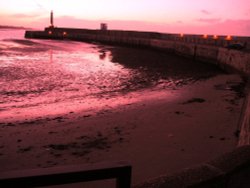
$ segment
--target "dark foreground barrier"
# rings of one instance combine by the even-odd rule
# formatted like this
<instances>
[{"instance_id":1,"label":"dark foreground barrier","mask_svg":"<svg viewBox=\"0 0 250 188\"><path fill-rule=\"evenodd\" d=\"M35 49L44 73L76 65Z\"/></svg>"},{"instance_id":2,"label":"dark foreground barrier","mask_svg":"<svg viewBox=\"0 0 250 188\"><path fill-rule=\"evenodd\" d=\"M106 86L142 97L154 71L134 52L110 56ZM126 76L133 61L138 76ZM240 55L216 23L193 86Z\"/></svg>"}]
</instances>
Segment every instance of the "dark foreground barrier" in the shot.
<instances>
[{"instance_id":1,"label":"dark foreground barrier","mask_svg":"<svg viewBox=\"0 0 250 188\"><path fill-rule=\"evenodd\" d=\"M28 170L20 170L16 171L4 172L0 173L0 187L8 188L9 187L13 188L18 187L35 187L44 186L59 185L82 182L100 180L108 179L112 179L116 178L116 188L130 188L131 184L131 173L132 167L126 162L118 162L116 163L111 163L88 165L89 166L83 165L77 165L57 167L45 168L36 169Z\"/></svg>"}]
</instances>

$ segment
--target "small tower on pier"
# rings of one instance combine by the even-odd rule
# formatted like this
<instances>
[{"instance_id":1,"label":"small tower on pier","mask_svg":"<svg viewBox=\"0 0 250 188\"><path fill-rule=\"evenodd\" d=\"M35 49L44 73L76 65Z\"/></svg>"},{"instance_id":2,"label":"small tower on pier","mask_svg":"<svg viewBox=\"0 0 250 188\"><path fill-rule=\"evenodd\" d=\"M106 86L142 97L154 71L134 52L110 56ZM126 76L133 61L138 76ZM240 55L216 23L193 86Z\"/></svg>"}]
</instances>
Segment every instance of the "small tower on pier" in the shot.
<instances>
[{"instance_id":1,"label":"small tower on pier","mask_svg":"<svg viewBox=\"0 0 250 188\"><path fill-rule=\"evenodd\" d=\"M54 28L54 22L53 15L53 11L51 11L50 16L50 28Z\"/></svg>"}]
</instances>

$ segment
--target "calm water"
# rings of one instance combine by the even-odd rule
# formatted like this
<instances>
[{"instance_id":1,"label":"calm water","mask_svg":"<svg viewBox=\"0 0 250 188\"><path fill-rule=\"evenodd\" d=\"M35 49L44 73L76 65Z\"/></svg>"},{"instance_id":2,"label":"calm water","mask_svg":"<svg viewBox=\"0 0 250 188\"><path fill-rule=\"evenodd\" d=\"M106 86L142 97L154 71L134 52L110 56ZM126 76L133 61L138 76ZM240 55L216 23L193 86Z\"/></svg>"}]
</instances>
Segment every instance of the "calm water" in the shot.
<instances>
[{"instance_id":1,"label":"calm water","mask_svg":"<svg viewBox=\"0 0 250 188\"><path fill-rule=\"evenodd\" d=\"M122 47L115 47L68 41L28 40L23 38L24 34L24 30L0 30L0 118L7 121L16 118L29 118L33 116L43 116L67 113L78 110L92 110L106 106L118 105L135 101L142 95L147 95L149 90L166 91L176 89L184 84L190 84L195 81L213 76L221 72L212 65L203 64L172 56L159 52L143 49L137 49Z\"/></svg>"}]
</instances>

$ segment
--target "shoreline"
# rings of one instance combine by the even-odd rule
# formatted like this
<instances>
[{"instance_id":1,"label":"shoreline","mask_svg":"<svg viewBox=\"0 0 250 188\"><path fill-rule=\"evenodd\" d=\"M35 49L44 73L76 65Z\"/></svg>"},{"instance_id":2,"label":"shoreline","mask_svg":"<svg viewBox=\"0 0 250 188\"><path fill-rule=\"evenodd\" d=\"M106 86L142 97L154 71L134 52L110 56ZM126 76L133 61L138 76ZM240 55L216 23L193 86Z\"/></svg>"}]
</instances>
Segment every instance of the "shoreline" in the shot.
<instances>
[{"instance_id":1,"label":"shoreline","mask_svg":"<svg viewBox=\"0 0 250 188\"><path fill-rule=\"evenodd\" d=\"M238 76L232 75L221 75L206 80L197 82L190 85L184 86L176 90L171 91L172 95L168 98L162 94L157 97L150 98L146 96L143 100L109 109L104 109L93 114L88 114L79 112L56 117L33 123L25 122L22 124L10 126L5 126L1 125L0 162L3 171L24 168L35 168L62 165L84 163L90 164L104 161L121 160L131 161L133 168L133 183L138 183L150 178L165 174L176 172L182 169L208 160L226 152L231 150L237 146L237 139L234 134L237 129L237 119L240 115L240 109L243 99L237 98L237 94L229 89L230 84L236 84L241 82Z\"/></svg>"}]
</instances>

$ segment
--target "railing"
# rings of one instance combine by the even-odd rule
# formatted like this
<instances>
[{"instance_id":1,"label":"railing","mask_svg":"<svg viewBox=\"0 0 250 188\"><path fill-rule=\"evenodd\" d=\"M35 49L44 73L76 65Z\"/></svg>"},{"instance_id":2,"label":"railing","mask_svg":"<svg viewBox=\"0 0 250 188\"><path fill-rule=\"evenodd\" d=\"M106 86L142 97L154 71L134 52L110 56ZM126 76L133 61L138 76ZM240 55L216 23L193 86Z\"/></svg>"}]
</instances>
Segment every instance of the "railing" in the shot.
<instances>
[{"instance_id":1,"label":"railing","mask_svg":"<svg viewBox=\"0 0 250 188\"><path fill-rule=\"evenodd\" d=\"M20 170L16 171L4 172L0 173L0 187L8 188L9 187L13 188L18 187L38 187L55 185L59 185L92 181L108 179L116 179L116 188L130 188L131 184L131 173L132 167L126 162L118 162L114 163L106 163L90 165L86 166L87 165L79 165L56 167L44 168L28 170Z\"/></svg>"}]
</instances>

